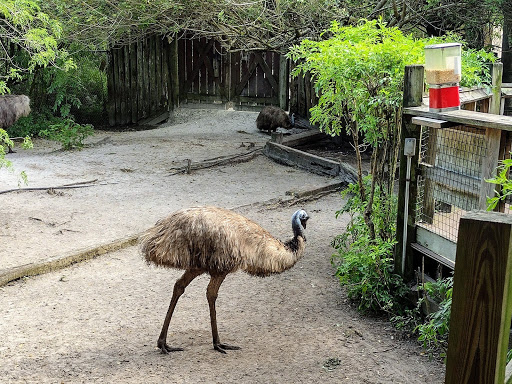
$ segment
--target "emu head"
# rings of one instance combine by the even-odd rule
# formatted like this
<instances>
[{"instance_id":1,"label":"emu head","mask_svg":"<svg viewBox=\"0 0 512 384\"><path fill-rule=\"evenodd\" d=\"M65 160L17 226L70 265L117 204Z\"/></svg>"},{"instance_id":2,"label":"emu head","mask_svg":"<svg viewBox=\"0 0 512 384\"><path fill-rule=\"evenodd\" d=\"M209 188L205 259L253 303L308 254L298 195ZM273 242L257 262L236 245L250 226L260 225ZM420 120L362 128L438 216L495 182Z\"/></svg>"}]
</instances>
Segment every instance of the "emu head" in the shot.
<instances>
[{"instance_id":1,"label":"emu head","mask_svg":"<svg viewBox=\"0 0 512 384\"><path fill-rule=\"evenodd\" d=\"M309 218L308 214L303 210L301 209L297 211L292 215L292 226L293 232L295 237L301 236L305 240L304 230L306 227L307 221Z\"/></svg>"},{"instance_id":2,"label":"emu head","mask_svg":"<svg viewBox=\"0 0 512 384\"><path fill-rule=\"evenodd\" d=\"M293 112L290 116L290 122L292 129L295 125L295 115Z\"/></svg>"}]
</instances>

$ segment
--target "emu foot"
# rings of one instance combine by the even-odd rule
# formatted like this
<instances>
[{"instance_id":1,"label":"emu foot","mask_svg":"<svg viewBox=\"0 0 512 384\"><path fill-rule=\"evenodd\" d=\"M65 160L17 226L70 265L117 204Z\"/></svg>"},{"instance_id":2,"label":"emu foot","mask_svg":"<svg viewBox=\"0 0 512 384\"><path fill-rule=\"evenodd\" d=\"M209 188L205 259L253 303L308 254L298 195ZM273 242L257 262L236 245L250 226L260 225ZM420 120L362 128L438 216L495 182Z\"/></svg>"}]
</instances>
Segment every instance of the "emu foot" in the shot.
<instances>
[{"instance_id":1,"label":"emu foot","mask_svg":"<svg viewBox=\"0 0 512 384\"><path fill-rule=\"evenodd\" d=\"M158 341L157 345L160 350L162 354L168 354L171 352L183 351L183 348L176 348L168 346L167 343Z\"/></svg>"},{"instance_id":2,"label":"emu foot","mask_svg":"<svg viewBox=\"0 0 512 384\"><path fill-rule=\"evenodd\" d=\"M225 354L227 353L226 350L240 350L241 348L237 346L233 346L225 344L220 343L218 344L214 344L214 348L215 350Z\"/></svg>"}]
</instances>

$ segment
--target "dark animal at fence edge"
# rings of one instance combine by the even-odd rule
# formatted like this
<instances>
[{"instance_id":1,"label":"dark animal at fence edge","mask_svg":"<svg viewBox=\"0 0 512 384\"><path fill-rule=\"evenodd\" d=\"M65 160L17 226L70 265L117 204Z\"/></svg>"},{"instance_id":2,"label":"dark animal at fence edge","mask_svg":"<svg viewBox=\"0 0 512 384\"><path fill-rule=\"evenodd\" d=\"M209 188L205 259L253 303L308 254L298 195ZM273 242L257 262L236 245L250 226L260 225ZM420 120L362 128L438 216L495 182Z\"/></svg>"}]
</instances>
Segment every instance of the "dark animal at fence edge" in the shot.
<instances>
[{"instance_id":1,"label":"dark animal at fence edge","mask_svg":"<svg viewBox=\"0 0 512 384\"><path fill-rule=\"evenodd\" d=\"M0 98L0 128L6 129L12 125L21 117L29 116L28 115L30 112L30 100L28 96L24 95L2 95ZM13 153L12 148L8 145L8 153ZM0 145L6 144L2 142Z\"/></svg>"},{"instance_id":2,"label":"dark animal at fence edge","mask_svg":"<svg viewBox=\"0 0 512 384\"><path fill-rule=\"evenodd\" d=\"M248 274L262 277L283 272L293 266L303 255L305 248L305 240L304 230L309 217L304 210L297 210L292 217L293 238L284 243L274 238L271 234L254 222L232 211L214 207L196 207L178 211L163 219L143 234L140 239L141 251L147 262L164 267L184 269L185 273L175 282L173 294L157 344L163 354L183 349L169 347L166 342L168 329L177 301L192 280L203 273L208 273L211 277L206 294L209 306L214 349L222 353L240 348L221 343L218 335L215 304L219 288L226 276L240 269Z\"/></svg>"},{"instance_id":3,"label":"dark animal at fence edge","mask_svg":"<svg viewBox=\"0 0 512 384\"><path fill-rule=\"evenodd\" d=\"M295 123L294 115L289 116L285 111L280 108L273 106L265 106L259 114L256 120L256 125L259 130L271 132L276 130L279 126L286 129L294 128Z\"/></svg>"}]
</instances>

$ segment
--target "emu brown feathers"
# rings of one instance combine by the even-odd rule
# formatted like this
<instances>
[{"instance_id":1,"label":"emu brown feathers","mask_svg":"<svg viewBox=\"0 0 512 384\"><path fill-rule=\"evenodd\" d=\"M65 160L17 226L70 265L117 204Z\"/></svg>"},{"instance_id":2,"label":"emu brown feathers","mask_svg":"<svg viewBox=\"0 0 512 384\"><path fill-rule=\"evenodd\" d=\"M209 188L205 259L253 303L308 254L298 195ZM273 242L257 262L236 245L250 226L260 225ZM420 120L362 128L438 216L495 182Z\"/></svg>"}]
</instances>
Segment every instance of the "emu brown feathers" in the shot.
<instances>
[{"instance_id":1,"label":"emu brown feathers","mask_svg":"<svg viewBox=\"0 0 512 384\"><path fill-rule=\"evenodd\" d=\"M305 211L299 210L292 217L293 238L284 243L276 239L267 231L254 222L236 213L225 209L213 207L197 207L178 211L161 220L141 236L140 249L147 262L160 266L186 270L183 275L175 284L172 298L157 345L164 354L178 349L166 345L167 332L176 303L188 284L196 277L204 273L210 274L211 278L207 291L207 297L210 309L210 315L214 349L224 353L228 349L239 349L220 342L217 329L215 305L218 290L227 274L240 270L256 276L267 276L271 274L280 273L292 267L303 255L305 248L305 237L303 231L309 218Z\"/></svg>"},{"instance_id":2,"label":"emu brown feathers","mask_svg":"<svg viewBox=\"0 0 512 384\"><path fill-rule=\"evenodd\" d=\"M0 97L0 127L5 129L13 124L21 117L27 116L30 112L30 101L28 96L22 95L4 95Z\"/></svg>"}]
</instances>

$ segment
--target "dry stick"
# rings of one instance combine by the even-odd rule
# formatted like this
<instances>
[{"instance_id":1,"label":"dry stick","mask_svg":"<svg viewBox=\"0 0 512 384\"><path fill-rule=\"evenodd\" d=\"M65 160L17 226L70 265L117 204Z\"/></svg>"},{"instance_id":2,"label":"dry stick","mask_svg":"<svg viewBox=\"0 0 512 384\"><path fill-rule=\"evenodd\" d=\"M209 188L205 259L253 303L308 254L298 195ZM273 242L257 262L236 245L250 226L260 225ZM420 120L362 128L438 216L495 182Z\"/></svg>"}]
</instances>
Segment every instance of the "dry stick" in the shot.
<instances>
[{"instance_id":1,"label":"dry stick","mask_svg":"<svg viewBox=\"0 0 512 384\"><path fill-rule=\"evenodd\" d=\"M183 167L171 168L172 173L169 174L169 176L185 173L189 174L191 171L203 169L212 168L218 166L222 166L230 164L245 162L251 160L260 154L262 148L258 148L253 150L246 153L239 154L231 156L227 156L219 159L219 157L212 159L208 159L201 162L197 164L192 164L191 160L187 158L187 165Z\"/></svg>"},{"instance_id":2,"label":"dry stick","mask_svg":"<svg viewBox=\"0 0 512 384\"><path fill-rule=\"evenodd\" d=\"M49 190L70 189L84 188L88 187L105 185L112 184L119 184L116 182L111 183L90 184L84 185L72 185L74 184L69 185L54 187L42 187L22 188L12 189L8 190L0 191L0 194L5 194L13 192L21 192L34 191Z\"/></svg>"}]
</instances>

